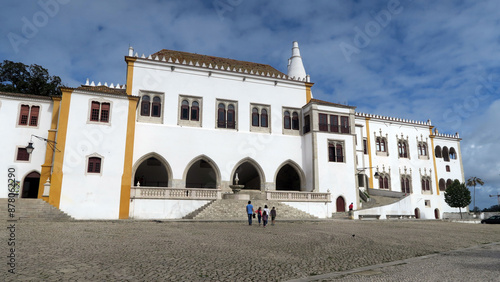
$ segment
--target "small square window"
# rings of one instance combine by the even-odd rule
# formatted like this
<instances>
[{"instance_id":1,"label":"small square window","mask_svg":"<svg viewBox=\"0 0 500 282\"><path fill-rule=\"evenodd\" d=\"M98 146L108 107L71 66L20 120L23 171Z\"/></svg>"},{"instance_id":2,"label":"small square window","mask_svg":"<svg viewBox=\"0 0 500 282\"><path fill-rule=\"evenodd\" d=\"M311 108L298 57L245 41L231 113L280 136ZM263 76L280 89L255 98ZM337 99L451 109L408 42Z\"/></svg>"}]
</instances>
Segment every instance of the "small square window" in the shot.
<instances>
[{"instance_id":1,"label":"small square window","mask_svg":"<svg viewBox=\"0 0 500 282\"><path fill-rule=\"evenodd\" d=\"M29 161L30 157L30 155L27 151L26 148L20 148L22 147L18 148L16 160L19 161Z\"/></svg>"},{"instance_id":2,"label":"small square window","mask_svg":"<svg viewBox=\"0 0 500 282\"><path fill-rule=\"evenodd\" d=\"M97 157L90 157L88 160L88 168L87 172L90 173L100 173L101 171L101 158Z\"/></svg>"}]
</instances>

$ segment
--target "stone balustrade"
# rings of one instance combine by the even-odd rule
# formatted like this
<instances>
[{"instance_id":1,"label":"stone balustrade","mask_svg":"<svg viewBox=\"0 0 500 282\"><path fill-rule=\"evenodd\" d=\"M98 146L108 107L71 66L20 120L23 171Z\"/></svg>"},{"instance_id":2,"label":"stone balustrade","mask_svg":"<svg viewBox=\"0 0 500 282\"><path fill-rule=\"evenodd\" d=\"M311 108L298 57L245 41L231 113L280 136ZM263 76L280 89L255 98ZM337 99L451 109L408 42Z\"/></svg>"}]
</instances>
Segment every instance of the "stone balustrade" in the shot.
<instances>
[{"instance_id":1,"label":"stone balustrade","mask_svg":"<svg viewBox=\"0 0 500 282\"><path fill-rule=\"evenodd\" d=\"M181 188L159 187L142 187L132 186L131 189L131 198L134 199L185 199L206 200L210 200L221 199L221 190L219 189L188 188Z\"/></svg>"},{"instance_id":2,"label":"stone balustrade","mask_svg":"<svg viewBox=\"0 0 500 282\"><path fill-rule=\"evenodd\" d=\"M267 200L285 201L306 202L331 202L331 193L303 192L281 191L267 191L266 196Z\"/></svg>"}]
</instances>

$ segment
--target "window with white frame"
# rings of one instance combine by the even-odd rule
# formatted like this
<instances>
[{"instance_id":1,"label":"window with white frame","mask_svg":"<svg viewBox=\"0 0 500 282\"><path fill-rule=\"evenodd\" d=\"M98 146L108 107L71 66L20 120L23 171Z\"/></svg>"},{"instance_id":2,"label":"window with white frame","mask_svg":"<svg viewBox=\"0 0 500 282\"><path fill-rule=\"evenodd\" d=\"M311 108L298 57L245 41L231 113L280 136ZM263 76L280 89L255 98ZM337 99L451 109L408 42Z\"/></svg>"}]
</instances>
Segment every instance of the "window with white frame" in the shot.
<instances>
[{"instance_id":1,"label":"window with white frame","mask_svg":"<svg viewBox=\"0 0 500 282\"><path fill-rule=\"evenodd\" d=\"M19 110L19 116L17 125L22 126L37 127L38 125L40 110L40 106L38 105L25 104L21 104Z\"/></svg>"},{"instance_id":2,"label":"window with white frame","mask_svg":"<svg viewBox=\"0 0 500 282\"><path fill-rule=\"evenodd\" d=\"M16 160L16 161L21 162L29 162L30 160L30 155L25 147L17 147Z\"/></svg>"},{"instance_id":3,"label":"window with white frame","mask_svg":"<svg viewBox=\"0 0 500 282\"><path fill-rule=\"evenodd\" d=\"M270 106L268 105L252 104L250 105L251 115L251 125L250 130L256 132L269 132L271 131L270 124Z\"/></svg>"},{"instance_id":4,"label":"window with white frame","mask_svg":"<svg viewBox=\"0 0 500 282\"><path fill-rule=\"evenodd\" d=\"M140 91L139 94L141 98L139 102L137 120L141 122L159 123L163 123L163 108L164 94L159 92L144 91Z\"/></svg>"},{"instance_id":5,"label":"window with white frame","mask_svg":"<svg viewBox=\"0 0 500 282\"><path fill-rule=\"evenodd\" d=\"M184 126L184 125L189 126L201 126L201 120L202 98L198 97L181 95L179 97L179 107L178 124Z\"/></svg>"},{"instance_id":6,"label":"window with white frame","mask_svg":"<svg viewBox=\"0 0 500 282\"><path fill-rule=\"evenodd\" d=\"M110 123L111 111L111 102L103 99L93 99L89 100L89 108L88 117L87 121L90 123L102 123L106 124Z\"/></svg>"},{"instance_id":7,"label":"window with white frame","mask_svg":"<svg viewBox=\"0 0 500 282\"><path fill-rule=\"evenodd\" d=\"M86 174L91 175L102 175L103 163L103 156L100 155L96 153L89 155L86 158L87 163L86 170Z\"/></svg>"},{"instance_id":8,"label":"window with white frame","mask_svg":"<svg viewBox=\"0 0 500 282\"><path fill-rule=\"evenodd\" d=\"M283 122L283 133L285 134L296 135L300 135L300 109L288 108L283 108L282 110Z\"/></svg>"},{"instance_id":9,"label":"window with white frame","mask_svg":"<svg viewBox=\"0 0 500 282\"><path fill-rule=\"evenodd\" d=\"M338 162L343 163L345 162L344 143L343 141L332 140L328 140L328 156L329 162Z\"/></svg>"},{"instance_id":10,"label":"window with white frame","mask_svg":"<svg viewBox=\"0 0 500 282\"><path fill-rule=\"evenodd\" d=\"M216 113L216 127L218 128L237 129L237 101L217 100L216 105L217 108Z\"/></svg>"},{"instance_id":11,"label":"window with white frame","mask_svg":"<svg viewBox=\"0 0 500 282\"><path fill-rule=\"evenodd\" d=\"M411 176L406 174L404 174L400 176L401 184L401 192L405 193L406 194L410 194L412 191L412 185Z\"/></svg>"}]
</instances>

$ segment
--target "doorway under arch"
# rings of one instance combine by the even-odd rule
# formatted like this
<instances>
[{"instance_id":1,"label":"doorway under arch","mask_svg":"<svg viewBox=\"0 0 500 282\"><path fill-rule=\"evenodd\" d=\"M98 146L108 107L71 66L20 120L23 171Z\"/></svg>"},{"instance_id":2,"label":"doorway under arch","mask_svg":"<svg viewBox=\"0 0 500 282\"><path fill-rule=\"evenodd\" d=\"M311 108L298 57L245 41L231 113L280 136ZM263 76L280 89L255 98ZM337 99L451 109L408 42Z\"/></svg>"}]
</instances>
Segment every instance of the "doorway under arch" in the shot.
<instances>
[{"instance_id":1,"label":"doorway under arch","mask_svg":"<svg viewBox=\"0 0 500 282\"><path fill-rule=\"evenodd\" d=\"M208 161L204 159L199 159L190 166L188 171L186 175L186 188L217 188L217 175L216 171Z\"/></svg>"},{"instance_id":2,"label":"doorway under arch","mask_svg":"<svg viewBox=\"0 0 500 282\"><path fill-rule=\"evenodd\" d=\"M244 185L244 189L254 189L261 190L261 186L262 182L261 174L256 166L249 161L245 161L238 166L233 174L232 180L232 184L236 184L235 182L236 174L237 172L239 181L238 182L239 185Z\"/></svg>"},{"instance_id":3,"label":"doorway under arch","mask_svg":"<svg viewBox=\"0 0 500 282\"><path fill-rule=\"evenodd\" d=\"M415 208L414 212L415 214L415 218L418 219L420 218L420 212L419 208Z\"/></svg>"},{"instance_id":4,"label":"doorway under arch","mask_svg":"<svg viewBox=\"0 0 500 282\"><path fill-rule=\"evenodd\" d=\"M336 200L336 211L339 212L345 212L346 208L345 207L345 201L343 197L341 196L339 196Z\"/></svg>"},{"instance_id":5,"label":"doorway under arch","mask_svg":"<svg viewBox=\"0 0 500 282\"><path fill-rule=\"evenodd\" d=\"M143 187L169 187L169 176L168 169L162 161L156 157L151 156L143 160L137 168L135 172L134 179L134 186L138 183Z\"/></svg>"},{"instance_id":6,"label":"doorway under arch","mask_svg":"<svg viewBox=\"0 0 500 282\"><path fill-rule=\"evenodd\" d=\"M299 191L300 191L301 187L301 179L299 174L295 168L291 165L290 164L286 164L279 170L277 175L276 178L276 190Z\"/></svg>"},{"instance_id":7,"label":"doorway under arch","mask_svg":"<svg viewBox=\"0 0 500 282\"><path fill-rule=\"evenodd\" d=\"M38 198L39 185L40 179L40 174L37 172L30 172L25 178L23 182L21 198Z\"/></svg>"}]
</instances>

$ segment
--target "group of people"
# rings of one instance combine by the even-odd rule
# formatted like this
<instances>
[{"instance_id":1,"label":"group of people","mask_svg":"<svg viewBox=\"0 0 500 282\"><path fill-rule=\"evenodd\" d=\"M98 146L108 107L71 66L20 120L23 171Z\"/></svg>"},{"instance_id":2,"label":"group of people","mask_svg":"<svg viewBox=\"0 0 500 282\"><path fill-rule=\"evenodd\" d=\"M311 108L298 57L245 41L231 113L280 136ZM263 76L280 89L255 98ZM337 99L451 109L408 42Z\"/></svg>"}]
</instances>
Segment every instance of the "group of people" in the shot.
<instances>
[{"instance_id":1,"label":"group of people","mask_svg":"<svg viewBox=\"0 0 500 282\"><path fill-rule=\"evenodd\" d=\"M249 225L252 225L252 219L256 217L257 217L259 225L260 226L262 221L263 227L265 227L268 223L269 217L271 217L271 225L275 225L276 211L275 207L272 207L271 211L266 204L263 209L260 207L255 211L253 206L250 201L248 201L248 205L246 206L246 210L248 217L248 221Z\"/></svg>"}]
</instances>

